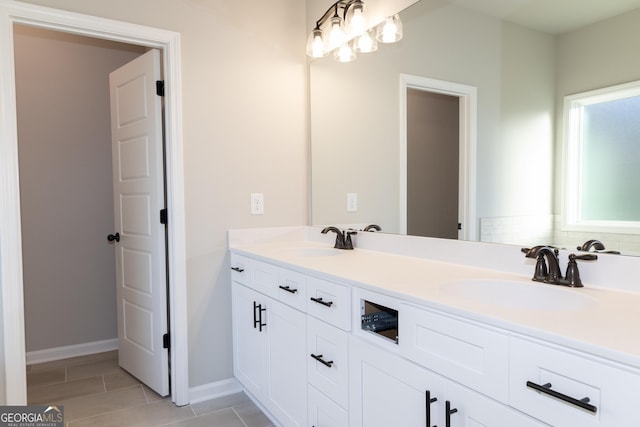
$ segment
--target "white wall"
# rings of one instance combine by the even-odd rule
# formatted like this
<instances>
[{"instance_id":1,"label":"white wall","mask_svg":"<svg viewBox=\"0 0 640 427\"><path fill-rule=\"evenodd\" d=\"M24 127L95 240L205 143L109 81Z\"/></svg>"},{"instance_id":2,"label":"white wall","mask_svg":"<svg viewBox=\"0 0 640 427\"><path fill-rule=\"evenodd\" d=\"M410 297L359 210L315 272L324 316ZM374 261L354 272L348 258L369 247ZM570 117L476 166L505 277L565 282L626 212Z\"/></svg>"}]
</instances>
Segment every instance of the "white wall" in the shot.
<instances>
[{"instance_id":1,"label":"white wall","mask_svg":"<svg viewBox=\"0 0 640 427\"><path fill-rule=\"evenodd\" d=\"M303 0L246 1L178 0L159 2L155 0L111 0L107 2L88 2L84 0L30 0L31 3L181 32L182 54L185 192L186 203L190 388L232 377L230 280L226 233L229 228L307 224L307 174L305 18L305 6ZM250 216L250 192L263 192L265 199L265 215Z\"/></svg>"},{"instance_id":2,"label":"white wall","mask_svg":"<svg viewBox=\"0 0 640 427\"><path fill-rule=\"evenodd\" d=\"M143 53L145 49L107 41L91 39L24 26L16 26L14 30L19 146L26 352L117 338L116 317L114 247L107 242L106 235L113 232L114 223L108 74Z\"/></svg>"}]
</instances>

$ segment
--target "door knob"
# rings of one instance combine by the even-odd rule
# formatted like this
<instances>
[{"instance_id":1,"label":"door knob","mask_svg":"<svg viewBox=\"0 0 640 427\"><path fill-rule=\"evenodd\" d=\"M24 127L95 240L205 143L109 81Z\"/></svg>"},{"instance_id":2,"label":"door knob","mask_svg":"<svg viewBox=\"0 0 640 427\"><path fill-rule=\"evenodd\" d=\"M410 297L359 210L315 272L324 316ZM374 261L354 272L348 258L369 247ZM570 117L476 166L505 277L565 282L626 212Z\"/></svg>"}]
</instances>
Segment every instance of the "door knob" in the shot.
<instances>
[{"instance_id":1,"label":"door knob","mask_svg":"<svg viewBox=\"0 0 640 427\"><path fill-rule=\"evenodd\" d=\"M120 241L120 236L118 232L114 233L116 234L109 234L107 237L108 241L111 242L115 241L118 242Z\"/></svg>"}]
</instances>

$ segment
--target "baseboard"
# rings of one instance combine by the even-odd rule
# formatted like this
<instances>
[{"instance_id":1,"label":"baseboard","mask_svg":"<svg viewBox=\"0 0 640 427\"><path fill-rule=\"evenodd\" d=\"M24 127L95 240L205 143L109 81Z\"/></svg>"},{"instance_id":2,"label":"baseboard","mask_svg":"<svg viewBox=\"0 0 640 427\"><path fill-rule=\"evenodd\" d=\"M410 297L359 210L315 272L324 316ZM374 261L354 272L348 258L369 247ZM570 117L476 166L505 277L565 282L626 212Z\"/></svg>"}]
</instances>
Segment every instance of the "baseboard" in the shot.
<instances>
[{"instance_id":1,"label":"baseboard","mask_svg":"<svg viewBox=\"0 0 640 427\"><path fill-rule=\"evenodd\" d=\"M118 342L117 338L105 340L48 349L26 352L26 363L29 365L80 356L110 351L118 349Z\"/></svg>"},{"instance_id":2,"label":"baseboard","mask_svg":"<svg viewBox=\"0 0 640 427\"><path fill-rule=\"evenodd\" d=\"M235 378L231 378L190 388L189 391L189 403L192 404L201 402L241 392L243 388Z\"/></svg>"}]
</instances>

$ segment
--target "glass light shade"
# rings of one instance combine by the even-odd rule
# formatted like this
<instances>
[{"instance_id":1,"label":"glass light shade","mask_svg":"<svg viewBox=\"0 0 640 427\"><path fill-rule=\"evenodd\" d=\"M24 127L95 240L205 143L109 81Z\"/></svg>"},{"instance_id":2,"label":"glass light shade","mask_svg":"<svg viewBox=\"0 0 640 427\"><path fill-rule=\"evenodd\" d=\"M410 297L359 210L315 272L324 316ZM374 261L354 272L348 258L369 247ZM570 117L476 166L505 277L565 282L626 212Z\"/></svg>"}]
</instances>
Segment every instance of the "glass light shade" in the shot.
<instances>
[{"instance_id":1,"label":"glass light shade","mask_svg":"<svg viewBox=\"0 0 640 427\"><path fill-rule=\"evenodd\" d=\"M352 49L348 43L344 43L344 44L334 51L334 57L336 61L341 62L350 62L356 60L356 53Z\"/></svg>"},{"instance_id":2,"label":"glass light shade","mask_svg":"<svg viewBox=\"0 0 640 427\"><path fill-rule=\"evenodd\" d=\"M372 34L372 30L367 31L360 36L355 37L353 40L353 48L355 52L360 53L368 53L376 51L378 47L377 45L377 41Z\"/></svg>"},{"instance_id":3,"label":"glass light shade","mask_svg":"<svg viewBox=\"0 0 640 427\"><path fill-rule=\"evenodd\" d=\"M326 56L328 54L328 50L326 48L325 41L323 36L323 32L319 29L314 29L310 35L307 41L306 51L307 55L314 58L318 58Z\"/></svg>"},{"instance_id":4,"label":"glass light shade","mask_svg":"<svg viewBox=\"0 0 640 427\"><path fill-rule=\"evenodd\" d=\"M393 43L398 41L402 39L402 23L399 16L397 14L386 18L377 26L376 31L376 39L383 43Z\"/></svg>"},{"instance_id":5,"label":"glass light shade","mask_svg":"<svg viewBox=\"0 0 640 427\"><path fill-rule=\"evenodd\" d=\"M343 23L342 19L338 16L331 17L331 24L328 39L328 50L330 51L338 47L343 45L346 39L346 35L343 28Z\"/></svg>"},{"instance_id":6,"label":"glass light shade","mask_svg":"<svg viewBox=\"0 0 640 427\"><path fill-rule=\"evenodd\" d=\"M356 0L349 8L345 20L345 25L347 30L350 37L359 36L365 33L367 29L367 25L366 10L365 4L360 0Z\"/></svg>"}]
</instances>

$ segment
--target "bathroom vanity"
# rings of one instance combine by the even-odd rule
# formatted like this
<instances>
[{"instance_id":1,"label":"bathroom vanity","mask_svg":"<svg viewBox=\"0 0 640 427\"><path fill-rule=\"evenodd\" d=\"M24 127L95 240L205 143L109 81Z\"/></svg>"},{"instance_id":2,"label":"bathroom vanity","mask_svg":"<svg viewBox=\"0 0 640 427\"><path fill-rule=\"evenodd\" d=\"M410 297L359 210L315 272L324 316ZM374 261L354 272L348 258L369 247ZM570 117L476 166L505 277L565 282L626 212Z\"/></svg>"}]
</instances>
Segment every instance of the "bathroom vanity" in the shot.
<instances>
[{"instance_id":1,"label":"bathroom vanity","mask_svg":"<svg viewBox=\"0 0 640 427\"><path fill-rule=\"evenodd\" d=\"M535 262L525 259L517 247L367 233L358 234L355 251L335 250L330 236L323 236L316 227L285 228L230 231L234 356L234 373L249 395L281 426L349 427L424 426L432 427L625 426L640 426L640 413L635 406L640 385L640 344L636 330L640 322L640 294L598 283L597 267L589 266L583 274L584 289L570 289L530 281ZM601 269L612 263L621 261L604 259Z\"/></svg>"}]
</instances>

